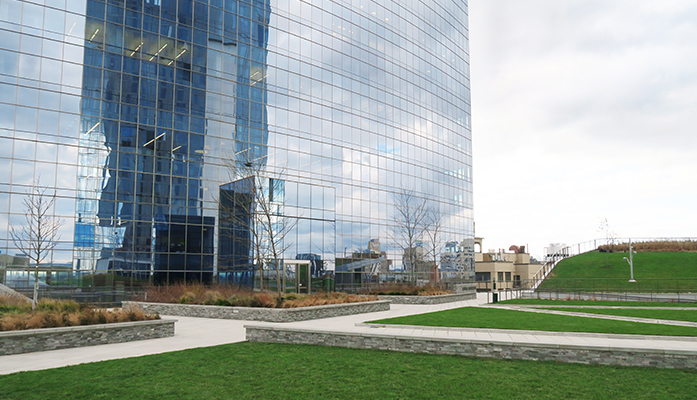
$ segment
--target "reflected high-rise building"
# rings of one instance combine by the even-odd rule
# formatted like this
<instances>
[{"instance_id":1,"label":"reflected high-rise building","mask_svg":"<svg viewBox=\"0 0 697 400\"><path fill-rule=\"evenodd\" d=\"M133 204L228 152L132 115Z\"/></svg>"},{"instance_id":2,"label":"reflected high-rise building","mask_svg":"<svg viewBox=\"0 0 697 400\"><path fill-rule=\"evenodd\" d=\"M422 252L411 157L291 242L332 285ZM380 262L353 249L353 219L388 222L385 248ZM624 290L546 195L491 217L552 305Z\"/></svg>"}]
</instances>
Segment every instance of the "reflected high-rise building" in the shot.
<instances>
[{"instance_id":1,"label":"reflected high-rise building","mask_svg":"<svg viewBox=\"0 0 697 400\"><path fill-rule=\"evenodd\" d=\"M250 166L265 178L282 215L295 221L284 241L284 259L311 258L314 271L334 271L335 259L361 250L372 239L378 239L387 258L401 264L403 249L389 238L395 238L394 195L408 189L441 215L443 242L470 243L473 239L470 108L467 1L457 0L311 0L52 0L38 1L0 0L0 253L16 254L8 230L22 223L22 200L35 179L56 193L55 216L64 220L60 242L46 262L62 273L71 270L70 277L110 274L128 277L130 282L215 281L248 284L253 280L255 260L248 231L225 220L224 202L245 215L245 177L235 166ZM467 257L455 270L473 271L473 263Z\"/></svg>"}]
</instances>

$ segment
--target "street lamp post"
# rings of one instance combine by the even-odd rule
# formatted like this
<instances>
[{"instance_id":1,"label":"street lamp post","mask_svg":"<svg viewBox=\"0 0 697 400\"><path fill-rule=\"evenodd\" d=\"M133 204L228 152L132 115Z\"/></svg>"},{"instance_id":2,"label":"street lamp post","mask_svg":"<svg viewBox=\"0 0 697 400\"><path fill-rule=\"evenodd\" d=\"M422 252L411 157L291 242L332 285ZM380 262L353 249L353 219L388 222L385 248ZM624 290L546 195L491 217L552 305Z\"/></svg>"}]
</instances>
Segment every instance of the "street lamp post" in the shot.
<instances>
[{"instance_id":1,"label":"street lamp post","mask_svg":"<svg viewBox=\"0 0 697 400\"><path fill-rule=\"evenodd\" d=\"M633 283L637 282L636 281L633 276L633 250L632 246L631 239L629 239L629 258L628 260L626 256L622 258L627 261L630 267L630 278L629 282Z\"/></svg>"}]
</instances>

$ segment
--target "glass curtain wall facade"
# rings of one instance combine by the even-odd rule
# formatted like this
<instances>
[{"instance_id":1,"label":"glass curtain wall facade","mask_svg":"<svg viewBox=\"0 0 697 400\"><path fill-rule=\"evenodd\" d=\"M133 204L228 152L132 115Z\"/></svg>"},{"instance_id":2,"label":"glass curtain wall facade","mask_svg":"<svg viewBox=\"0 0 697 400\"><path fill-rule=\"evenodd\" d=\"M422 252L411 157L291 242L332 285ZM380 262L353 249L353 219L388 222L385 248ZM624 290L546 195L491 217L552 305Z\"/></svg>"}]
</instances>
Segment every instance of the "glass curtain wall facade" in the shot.
<instances>
[{"instance_id":1,"label":"glass curtain wall facade","mask_svg":"<svg viewBox=\"0 0 697 400\"><path fill-rule=\"evenodd\" d=\"M56 194L53 215L64 221L59 244L45 262L50 266L41 275L46 284L76 284L71 280L106 275L128 277L130 283L187 280L249 283L256 263L248 233L221 220L223 199L231 194L244 199L245 165L264 178L277 212L293 222L283 241L284 259L312 260L312 271L331 271L370 251L385 255L387 270L403 270L405 252L403 244L395 243L395 197L407 190L441 216L441 241L461 243L464 276L473 277L472 181L467 1L459 0L246 0L0 0L0 253L17 255L8 231L23 224L23 200L36 180ZM3 282L22 281L24 263L3 263ZM382 243L381 249L369 249L369 243Z\"/></svg>"}]
</instances>

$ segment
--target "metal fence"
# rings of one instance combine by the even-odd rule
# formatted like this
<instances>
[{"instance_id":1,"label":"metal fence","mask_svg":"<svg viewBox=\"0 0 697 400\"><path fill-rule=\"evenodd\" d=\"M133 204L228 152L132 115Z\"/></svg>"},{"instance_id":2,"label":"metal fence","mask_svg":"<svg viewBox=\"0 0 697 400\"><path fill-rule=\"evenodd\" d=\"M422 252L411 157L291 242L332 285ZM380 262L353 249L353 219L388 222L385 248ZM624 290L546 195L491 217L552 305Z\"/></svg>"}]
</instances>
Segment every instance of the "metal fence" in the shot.
<instances>
[{"instance_id":1,"label":"metal fence","mask_svg":"<svg viewBox=\"0 0 697 400\"><path fill-rule=\"evenodd\" d=\"M383 288L392 286L417 287L429 286L443 290L458 291L458 287L462 285L474 285L474 281L460 277L449 277L443 278L432 273L417 273L401 272L379 273L347 272L335 272L335 290L341 292L354 293L364 291L379 290Z\"/></svg>"}]
</instances>

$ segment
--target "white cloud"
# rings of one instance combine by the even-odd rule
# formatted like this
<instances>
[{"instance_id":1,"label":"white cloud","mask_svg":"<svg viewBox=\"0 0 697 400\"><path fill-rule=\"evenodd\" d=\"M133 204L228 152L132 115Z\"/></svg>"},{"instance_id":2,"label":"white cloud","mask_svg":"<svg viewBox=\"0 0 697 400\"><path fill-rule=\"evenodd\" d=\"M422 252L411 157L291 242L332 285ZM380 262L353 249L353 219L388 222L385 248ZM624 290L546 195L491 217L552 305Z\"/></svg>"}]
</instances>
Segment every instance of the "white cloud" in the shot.
<instances>
[{"instance_id":1,"label":"white cloud","mask_svg":"<svg viewBox=\"0 0 697 400\"><path fill-rule=\"evenodd\" d=\"M697 103L697 3L674 0L658 3L647 1L554 1L474 0L470 2L470 41L472 66L475 215L477 234L486 237L484 248L507 248L512 244L530 244L534 255L550 242L574 243L598 237L598 218L608 218L612 228L622 236L696 236L697 215L692 209L697 201Z\"/></svg>"}]
</instances>

